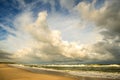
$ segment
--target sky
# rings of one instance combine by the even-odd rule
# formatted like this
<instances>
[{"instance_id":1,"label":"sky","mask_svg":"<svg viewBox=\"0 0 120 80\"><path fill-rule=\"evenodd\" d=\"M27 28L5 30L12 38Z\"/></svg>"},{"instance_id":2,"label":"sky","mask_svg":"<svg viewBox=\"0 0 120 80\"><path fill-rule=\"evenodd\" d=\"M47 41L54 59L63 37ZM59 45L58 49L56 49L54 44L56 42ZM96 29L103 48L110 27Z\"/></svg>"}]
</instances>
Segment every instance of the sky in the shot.
<instances>
[{"instance_id":1,"label":"sky","mask_svg":"<svg viewBox=\"0 0 120 80\"><path fill-rule=\"evenodd\" d=\"M13 62L20 63L41 64L113 64L120 63L120 8L120 0L0 0L0 62Z\"/></svg>"}]
</instances>

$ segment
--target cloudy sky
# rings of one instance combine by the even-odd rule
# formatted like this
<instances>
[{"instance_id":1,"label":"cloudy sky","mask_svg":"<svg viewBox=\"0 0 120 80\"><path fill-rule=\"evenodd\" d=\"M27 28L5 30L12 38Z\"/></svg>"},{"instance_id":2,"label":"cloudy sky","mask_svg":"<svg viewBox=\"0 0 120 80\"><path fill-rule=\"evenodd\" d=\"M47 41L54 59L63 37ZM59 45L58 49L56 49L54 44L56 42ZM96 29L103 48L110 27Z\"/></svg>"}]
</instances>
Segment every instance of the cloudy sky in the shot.
<instances>
[{"instance_id":1,"label":"cloudy sky","mask_svg":"<svg viewBox=\"0 0 120 80\"><path fill-rule=\"evenodd\" d=\"M51 64L69 64L92 63L120 63L120 21L120 0L0 0L0 61L9 61L21 63L30 63Z\"/></svg>"}]
</instances>

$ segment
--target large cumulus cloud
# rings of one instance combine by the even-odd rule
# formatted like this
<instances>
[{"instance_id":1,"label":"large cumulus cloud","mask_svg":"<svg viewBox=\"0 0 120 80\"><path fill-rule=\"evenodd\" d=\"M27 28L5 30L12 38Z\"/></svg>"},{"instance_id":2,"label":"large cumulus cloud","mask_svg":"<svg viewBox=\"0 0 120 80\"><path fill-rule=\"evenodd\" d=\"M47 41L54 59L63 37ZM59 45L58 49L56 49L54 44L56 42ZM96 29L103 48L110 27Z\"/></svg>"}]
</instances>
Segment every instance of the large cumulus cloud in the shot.
<instances>
[{"instance_id":1,"label":"large cumulus cloud","mask_svg":"<svg viewBox=\"0 0 120 80\"><path fill-rule=\"evenodd\" d=\"M91 46L87 45L85 45L83 46L75 42L70 42L62 40L61 33L57 30L53 30L49 29L47 22L46 16L47 18L47 12L45 11L39 13L37 18L35 19L37 20L33 20L32 13L28 12L27 13L25 12L16 17L15 22L14 20L14 24L16 27L15 26L16 30L17 31L13 31L9 30L15 35L9 35L6 40L3 40L3 46L11 46L12 43L13 47L11 49L9 48L5 49L10 51L14 54L9 55L11 56L9 57L16 61L21 62L25 62L29 63L34 62L40 63L47 62L55 63L53 62L70 62L68 61L76 62L77 59L78 64L80 60L81 62L97 60L101 61L108 60L114 57L111 56L113 55L107 54L101 54L94 52L94 50Z\"/></svg>"}]
</instances>

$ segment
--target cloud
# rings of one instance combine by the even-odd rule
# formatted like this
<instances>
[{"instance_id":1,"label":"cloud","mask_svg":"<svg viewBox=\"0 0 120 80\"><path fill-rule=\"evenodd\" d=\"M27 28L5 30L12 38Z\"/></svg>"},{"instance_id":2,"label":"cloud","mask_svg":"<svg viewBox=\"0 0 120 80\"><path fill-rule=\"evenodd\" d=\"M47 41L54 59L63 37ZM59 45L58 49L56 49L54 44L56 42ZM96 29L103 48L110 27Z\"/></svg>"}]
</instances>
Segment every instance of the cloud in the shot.
<instances>
[{"instance_id":1,"label":"cloud","mask_svg":"<svg viewBox=\"0 0 120 80\"><path fill-rule=\"evenodd\" d=\"M120 45L120 22L119 24L120 18L120 9L119 11L120 4L119 6L120 2L119 0L114 0L116 1L105 1L104 5L99 9L96 9L95 6L95 2L90 3L84 2L79 3L76 7L76 8L80 14L83 19L89 21L90 21L96 24L96 26L97 30L101 30L100 33L103 37L103 40L102 41L97 43L94 45L95 47L94 49L96 50L94 51L102 54L110 54L115 58L112 60L116 60L120 61L120 59L118 57L120 54L120 49L119 51ZM100 48L97 48L98 47Z\"/></svg>"},{"instance_id":2,"label":"cloud","mask_svg":"<svg viewBox=\"0 0 120 80\"><path fill-rule=\"evenodd\" d=\"M53 13L57 11L57 9L59 9L62 11L63 10L68 10L69 12L74 8L75 4L75 0L59 0L61 1L53 0L43 0L45 1L41 0L39 0L46 4L47 3L49 3L51 6L51 12ZM58 7L58 5L59 5L59 6ZM57 7L56 8L56 6L57 6ZM62 9L60 9L60 8L61 8Z\"/></svg>"},{"instance_id":3,"label":"cloud","mask_svg":"<svg viewBox=\"0 0 120 80\"><path fill-rule=\"evenodd\" d=\"M66 9L70 11L72 10L72 9L75 5L75 1L73 0L60 0L60 3L61 7Z\"/></svg>"},{"instance_id":4,"label":"cloud","mask_svg":"<svg viewBox=\"0 0 120 80\"><path fill-rule=\"evenodd\" d=\"M0 61L12 61L11 57L10 59L11 54L3 50L0 50Z\"/></svg>"},{"instance_id":5,"label":"cloud","mask_svg":"<svg viewBox=\"0 0 120 80\"><path fill-rule=\"evenodd\" d=\"M96 61L101 62L108 61L108 62L112 61L116 61L119 60L118 57L120 52L119 47L120 49L120 45L119 40L120 40L119 33L119 22L118 24L119 16L118 7L113 7L113 5L119 5L116 3L120 2L114 1L111 2L107 1L106 2L100 9L96 9L94 6L96 2L89 3L85 2L80 2L75 8L80 14L80 18L82 18L80 22L84 19L84 21L91 22L89 21L95 22L96 26L95 30L99 30L96 32L90 28L91 24L90 25L86 27L87 24L85 23L83 31L81 39L83 40L86 39L92 39L92 42L96 42L97 43L91 45L89 41L91 40L88 40L89 43L85 44L80 44L77 42L64 40L62 36L60 31L55 29L55 30L50 27L54 25L49 25L48 21L52 20L53 22L50 24L56 24L53 26L58 27L58 25L61 29L61 25L63 29L72 29L70 30L64 30L64 34L70 33L67 31L72 31L76 26L79 22L78 16L69 15L64 18L63 19L64 16L62 15L58 17L54 16L48 16L51 15L46 12L48 11L43 11L39 12L37 17L36 18L33 12L29 10L25 10L16 16L14 20L13 19L14 29L2 24L0 24L0 26L9 32L11 32L10 33L5 40L0 41L0 45L3 47L0 46L0 50L4 50L5 52L2 52L0 55L3 59L5 59L9 58L18 62L33 63L47 63L63 62L64 64L68 62L74 63L79 62L77 63L96 62ZM67 9L71 9L74 5L74 1L70 1L70 5L69 3L68 5L66 1L61 0L60 2L62 7L66 8ZM92 37L97 37L95 36L100 36L100 40L93 40ZM77 34L83 30L74 33ZM68 36L72 37L73 36L69 34ZM96 33L100 31L100 34ZM61 23L57 23L59 20L60 22ZM83 26L81 25L80 25L76 27ZM8 52L11 54L4 53ZM85 32L89 32L87 33L85 35ZM84 37L88 37L89 38L84 38ZM54 18L50 17L55 17L55 20ZM88 29L84 31L84 29ZM117 16L116 17L116 18L113 17ZM76 36L79 37L79 35ZM101 38L102 35L103 38ZM12 46L12 47L9 46L13 45ZM25 4L24 2L23 5ZM113 15L115 16L110 16Z\"/></svg>"},{"instance_id":6,"label":"cloud","mask_svg":"<svg viewBox=\"0 0 120 80\"><path fill-rule=\"evenodd\" d=\"M63 61L61 62L68 61L72 61L70 60L77 61L75 60L85 61L94 60L98 60L102 61L111 59L112 57L111 55L105 54L106 55L102 54L102 55L98 53L93 52L94 49L90 47L84 45L84 46L81 45L75 42L70 42L62 40L61 33L61 32L57 30L53 30L49 29L47 22L46 16L47 18L47 12L45 11L39 13L37 18L35 20L33 17L31 12L29 13L28 11L27 13L25 12L17 16L14 22L14 23L16 30L16 31L9 30L12 32L14 32L14 35L9 35L6 40L2 40L3 46L13 46L10 48L4 48L5 51L5 49L13 54L10 55L10 58L14 59L13 60L20 62L24 62L23 61L27 63L34 62L42 63L43 62L53 62L53 63L57 61Z\"/></svg>"},{"instance_id":7,"label":"cloud","mask_svg":"<svg viewBox=\"0 0 120 80\"><path fill-rule=\"evenodd\" d=\"M50 13L50 17L48 14L47 21L48 24L50 29L55 30L53 29L58 30L62 33L61 34L62 40L67 40L69 42L76 42L74 41L79 42L82 44L91 44L95 43L103 38L101 37L103 36L99 35L99 31L95 31L94 29L94 25L89 22L84 21L81 19L80 19L78 15L72 14L72 13L66 16L65 15L57 14L58 13L54 14L56 13L52 14L52 16Z\"/></svg>"},{"instance_id":8,"label":"cloud","mask_svg":"<svg viewBox=\"0 0 120 80\"><path fill-rule=\"evenodd\" d=\"M120 16L119 11L120 13L119 6L120 1L118 0L114 1L107 1L103 4L105 5L99 9L97 9L94 7L95 3L93 4L94 3L90 3L82 2L77 5L76 8L80 13L82 18L87 19L85 20L90 20L95 22L97 26L99 26L101 28L109 30L116 32L119 32L119 24L120 26L119 22ZM115 5L117 6L112 6Z\"/></svg>"}]
</instances>

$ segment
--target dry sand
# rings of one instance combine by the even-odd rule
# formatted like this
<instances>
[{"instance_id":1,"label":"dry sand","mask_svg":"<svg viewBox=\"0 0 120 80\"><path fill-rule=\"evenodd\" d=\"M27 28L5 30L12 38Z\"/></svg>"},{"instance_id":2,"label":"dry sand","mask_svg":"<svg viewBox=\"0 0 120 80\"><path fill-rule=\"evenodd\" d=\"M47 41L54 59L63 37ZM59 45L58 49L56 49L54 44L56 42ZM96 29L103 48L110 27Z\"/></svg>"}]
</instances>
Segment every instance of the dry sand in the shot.
<instances>
[{"instance_id":1,"label":"dry sand","mask_svg":"<svg viewBox=\"0 0 120 80\"><path fill-rule=\"evenodd\" d=\"M22 69L11 67L7 66L9 65L4 64L0 64L0 80L76 80L74 78L62 76L56 75L42 74L33 73Z\"/></svg>"}]
</instances>

